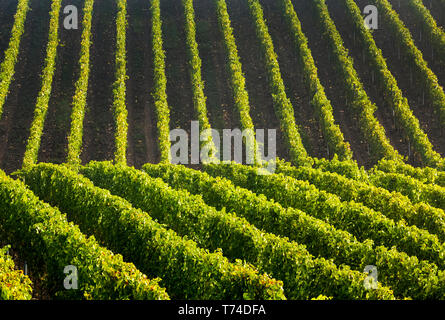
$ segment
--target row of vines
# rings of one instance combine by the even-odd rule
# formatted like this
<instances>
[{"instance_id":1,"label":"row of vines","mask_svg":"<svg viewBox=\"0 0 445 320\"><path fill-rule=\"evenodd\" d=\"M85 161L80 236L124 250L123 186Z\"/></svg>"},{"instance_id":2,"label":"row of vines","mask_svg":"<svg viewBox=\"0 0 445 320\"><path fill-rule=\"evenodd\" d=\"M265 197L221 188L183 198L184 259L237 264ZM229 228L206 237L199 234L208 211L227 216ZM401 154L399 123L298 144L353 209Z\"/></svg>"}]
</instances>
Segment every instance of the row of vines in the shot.
<instances>
[{"instance_id":1,"label":"row of vines","mask_svg":"<svg viewBox=\"0 0 445 320\"><path fill-rule=\"evenodd\" d=\"M360 44L395 116L406 137L420 154L425 168L415 168L405 163L375 116L376 107L367 93L324 0L312 0L318 28L328 43L347 98L346 105L358 118L360 130L370 147L370 155L377 164L368 170L359 167L334 117L332 105L319 78L319 71L301 24L291 0L280 0L280 9L298 56L305 86L325 141L334 155L332 160L312 158L306 151L281 72L277 54L259 0L246 0L261 52L261 63L266 65L267 83L275 111L290 154L290 163L273 159L275 173L264 174L249 104L249 93L226 0L214 0L219 30L222 34L229 85L242 128L250 130L245 140L256 160L253 166L232 163L214 164L215 146L209 134L203 142L210 155L209 162L201 166L202 171L171 164L170 122L161 0L150 0L151 34L146 40L151 42L153 67L152 95L157 118L157 135L161 158L161 164L145 164L140 171L127 165L127 0L117 0L113 98L115 152L113 161L82 164L81 155L90 76L90 54L94 0L84 1L78 78L71 104L71 127L69 132L66 164L38 163L38 154L53 84L58 45L62 0L53 0L42 78L21 170L9 176L0 171L0 299L32 299L34 286L31 279L39 279L51 297L65 299L284 299L310 299L322 296L337 299L445 299L445 185L444 160L436 151L414 115L371 32L364 25L361 10L353 0L341 0L359 38ZM373 0L397 38L405 55L411 59L437 112L445 125L445 95L405 26L387 0ZM183 44L186 49L194 111L203 132L211 128L207 109L193 0L181 0L185 23ZM8 48L0 68L0 118L13 77L28 8L28 0L19 0ZM436 51L444 50L444 34L420 0L409 0L408 5L423 23ZM79 274L79 291L63 288L64 268L69 265L75 265ZM12 245L14 253L34 268L31 277L17 267L4 242ZM379 269L379 280L371 291L362 284L369 278L364 270L369 264Z\"/></svg>"}]
</instances>

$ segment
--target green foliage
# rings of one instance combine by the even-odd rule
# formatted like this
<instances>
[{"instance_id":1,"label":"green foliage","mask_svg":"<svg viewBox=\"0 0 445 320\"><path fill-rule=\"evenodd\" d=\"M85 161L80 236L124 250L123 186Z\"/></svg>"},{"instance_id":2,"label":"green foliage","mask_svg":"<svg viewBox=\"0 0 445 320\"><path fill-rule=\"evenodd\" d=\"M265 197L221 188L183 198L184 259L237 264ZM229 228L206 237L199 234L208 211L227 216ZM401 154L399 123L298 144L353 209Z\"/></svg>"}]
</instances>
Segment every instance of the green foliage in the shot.
<instances>
[{"instance_id":1,"label":"green foliage","mask_svg":"<svg viewBox=\"0 0 445 320\"><path fill-rule=\"evenodd\" d=\"M305 165L309 165L311 161L303 145L299 131L295 121L294 109L286 94L285 88L271 37L268 31L268 28L264 19L262 8L258 0L248 0L251 15L255 25L257 37L262 50L264 63L266 64L269 85L273 100L276 115L280 122L280 126L288 146L291 160L294 164Z\"/></svg>"},{"instance_id":2,"label":"green foliage","mask_svg":"<svg viewBox=\"0 0 445 320\"><path fill-rule=\"evenodd\" d=\"M352 159L352 152L349 143L344 141L344 137L338 125L335 123L332 106L326 95L323 87L318 77L318 72L311 51L308 46L308 41L303 32L300 23L293 6L291 0L281 0L280 4L282 8L283 14L287 20L291 32L294 38L296 50L300 59L300 64L303 68L305 84L308 89L309 93L312 98L311 103L314 108L317 115L326 140L333 153L338 155L340 160L348 160Z\"/></svg>"},{"instance_id":3,"label":"green foliage","mask_svg":"<svg viewBox=\"0 0 445 320\"><path fill-rule=\"evenodd\" d=\"M207 204L213 206L219 210L225 209L247 219L250 223L263 230L289 239L305 245L312 254L333 260L337 265L346 264L353 269L361 271L368 265L375 265L379 271L379 281L392 288L396 296L420 299L431 298L443 298L445 294L445 286L441 282L445 274L434 265L425 261L420 261L415 257L411 257L394 249L389 249L375 246L371 240L360 242L348 232L335 229L332 225L293 208L284 208L276 202L269 201L262 195L257 195L250 191L233 185L229 180L220 177L214 178L203 172L197 171L180 166L146 164L143 170L153 177L159 177L175 189L185 189L193 194L200 195ZM142 194L146 188L141 187Z\"/></svg>"},{"instance_id":4,"label":"green foliage","mask_svg":"<svg viewBox=\"0 0 445 320\"><path fill-rule=\"evenodd\" d=\"M433 168L427 167L421 168L410 166L410 165L394 161L386 160L381 160L374 168L380 171L391 173L399 173L408 176L412 177L426 184L435 184L445 188L445 172Z\"/></svg>"},{"instance_id":5,"label":"green foliage","mask_svg":"<svg viewBox=\"0 0 445 320\"><path fill-rule=\"evenodd\" d=\"M175 299L285 299L281 281L277 281L264 274L259 274L254 268L239 261L231 263L219 252L211 253L198 247L195 242L180 237L173 231L167 229L151 218L149 214L133 207L124 199L111 195L109 191L97 187L89 180L65 167L42 163L27 170L21 170L20 175L29 187L44 200L58 207L87 234L93 234L110 249L123 255L126 260L130 260L142 271L149 276L162 276L161 285L165 286L171 297Z\"/></svg>"},{"instance_id":6,"label":"green foliage","mask_svg":"<svg viewBox=\"0 0 445 320\"><path fill-rule=\"evenodd\" d=\"M207 114L206 98L204 92L204 83L201 74L201 70L202 62L199 55L198 45L196 41L196 32L195 17L193 5L193 0L182 0L185 12L185 24L186 38L188 57L188 62L193 92L193 100L195 111L197 115L200 126L201 134L202 131L211 129L210 123ZM209 135L202 142L202 146L206 146L209 151L209 160L214 162L216 154L216 148L213 142L211 135Z\"/></svg>"},{"instance_id":7,"label":"green foliage","mask_svg":"<svg viewBox=\"0 0 445 320\"><path fill-rule=\"evenodd\" d=\"M100 246L94 237L87 237L81 233L78 227L68 222L66 216L57 209L43 202L35 195L20 181L8 177L0 170L0 224L7 241L13 243L23 258L42 275L46 274L45 280L46 286L56 292L57 297L69 299L169 299L164 289L158 286L159 279L150 280L131 264L123 262L122 256L116 255ZM76 266L78 271L78 290L65 290L63 286L65 276L63 272L66 265Z\"/></svg>"},{"instance_id":8,"label":"green foliage","mask_svg":"<svg viewBox=\"0 0 445 320\"><path fill-rule=\"evenodd\" d=\"M319 190L308 182L299 180L279 174L267 175L258 175L255 168L234 164L226 164L222 165L205 165L205 171L213 176L220 176L230 179L234 184L265 196L278 202L284 207L293 207L299 209L340 229L350 232L360 241L371 239L378 245L382 245L390 248L394 246L410 255L416 256L420 259L435 263L440 268L445 267L445 248L436 236L414 226L407 226L403 220L396 222L380 213L353 201L344 202L336 195Z\"/></svg>"},{"instance_id":9,"label":"green foliage","mask_svg":"<svg viewBox=\"0 0 445 320\"><path fill-rule=\"evenodd\" d=\"M242 65L240 61L233 31L225 0L215 0L219 25L223 36L226 53L227 59L226 57L227 68L229 72L233 97L235 105L239 112L241 125L243 130L248 130L246 133L253 136L247 137L247 141L253 141L253 144L247 145L252 147L252 149L248 150L248 154L254 155L255 163L260 159L257 142L255 138L254 125L250 113L249 97L246 87L246 81L242 71Z\"/></svg>"},{"instance_id":10,"label":"green foliage","mask_svg":"<svg viewBox=\"0 0 445 320\"><path fill-rule=\"evenodd\" d=\"M314 158L313 168L318 169L329 172L337 173L351 179L362 181L367 181L367 173L363 167L359 168L357 162L353 160L343 160L345 161L338 160L338 156L334 156L333 160L319 159Z\"/></svg>"},{"instance_id":11,"label":"green foliage","mask_svg":"<svg viewBox=\"0 0 445 320\"><path fill-rule=\"evenodd\" d=\"M314 3L318 19L324 38L328 42L333 55L334 63L341 75L344 89L347 96L347 107L358 116L360 129L371 149L371 153L376 160L383 158L394 159L402 159L402 157L391 145L389 140L386 136L385 130L378 121L374 114L376 107L369 99L364 89L361 81L354 68L353 61L343 43L342 39L329 14L328 9L324 0L315 0Z\"/></svg>"},{"instance_id":12,"label":"green foliage","mask_svg":"<svg viewBox=\"0 0 445 320\"><path fill-rule=\"evenodd\" d=\"M126 18L127 8L126 10L127 0L117 0L118 11L116 21L116 28L117 32L116 39L116 55L115 59L116 75L116 79L113 85L114 102L113 103L113 111L115 119L116 130L115 135L116 148L115 153L115 162L118 164L126 164L127 138L128 128L127 117L128 113L126 107L126 85L125 83L127 79L126 68L126 38L127 16Z\"/></svg>"},{"instance_id":13,"label":"green foliage","mask_svg":"<svg viewBox=\"0 0 445 320\"><path fill-rule=\"evenodd\" d=\"M6 253L11 246L7 246L0 249L0 300L30 300L32 297L32 283L28 276L24 275L22 270L15 270L14 260Z\"/></svg>"},{"instance_id":14,"label":"green foliage","mask_svg":"<svg viewBox=\"0 0 445 320\"><path fill-rule=\"evenodd\" d=\"M75 166L81 164L80 154L81 154L83 131L83 124L85 113L85 108L87 99L88 85L89 81L90 63L91 28L94 0L86 0L84 5L83 20L82 24L83 28L82 34L80 58L79 62L80 74L75 86L76 88L72 103L71 124L71 129L68 138L68 148L67 163Z\"/></svg>"},{"instance_id":15,"label":"green foliage","mask_svg":"<svg viewBox=\"0 0 445 320\"><path fill-rule=\"evenodd\" d=\"M437 235L442 242L445 241L445 215L443 211L424 203L413 204L409 198L398 193L389 191L401 191L395 186L390 183L376 183L373 185L375 177L370 177L370 183L350 179L335 173L327 172L323 172L322 170L302 167L294 167L287 163L282 162L278 162L276 168L276 172L300 180L308 181L312 185L319 189L336 195L343 201L352 201L360 203L376 211L380 212L389 218L395 221L405 221L410 225L414 225ZM408 185L413 184L413 178L405 177L401 177ZM381 173L382 179L389 181L389 174ZM420 201L413 201L416 203Z\"/></svg>"},{"instance_id":16,"label":"green foliage","mask_svg":"<svg viewBox=\"0 0 445 320\"><path fill-rule=\"evenodd\" d=\"M440 85L437 77L431 70L424 59L422 54L419 49L415 46L413 39L409 31L400 19L397 13L392 8L391 4L386 0L374 0L370 2L375 4L379 10L381 16L388 25L388 30L393 33L394 37L398 39L402 51L409 60L411 65L420 78L419 85L425 89L425 93L429 96L433 106L432 111L440 118L442 126L445 125L445 94L442 87ZM443 169L445 165L442 160L441 168Z\"/></svg>"},{"instance_id":17,"label":"green foliage","mask_svg":"<svg viewBox=\"0 0 445 320\"><path fill-rule=\"evenodd\" d=\"M26 149L23 161L23 167L27 167L36 163L38 156L44 124L48 107L49 100L51 95L53 78L56 64L57 49L59 42L58 34L59 26L59 17L62 0L54 0L51 5L50 20L48 43L46 50L45 66L43 72L41 89L38 95L35 108L33 121L31 125L30 132L27 142Z\"/></svg>"},{"instance_id":18,"label":"green foliage","mask_svg":"<svg viewBox=\"0 0 445 320\"><path fill-rule=\"evenodd\" d=\"M426 35L430 40L431 45L436 53L437 53L436 57L444 68L445 66L445 33L443 29L437 25L435 20L428 9L423 4L422 0L410 0L406 2L411 9L411 12L415 14L420 21L422 21L423 30L426 32Z\"/></svg>"},{"instance_id":19,"label":"green foliage","mask_svg":"<svg viewBox=\"0 0 445 320\"><path fill-rule=\"evenodd\" d=\"M281 0L280 4L297 52L307 90L327 143L334 155L333 160L310 158L303 146L293 107L287 96L278 61L259 0L247 0L262 53L275 111L295 166L277 159L276 174L260 175L258 168L234 164L204 165L205 173L171 164L169 130L170 112L167 100L160 0L151 0L153 70L153 96L156 112L161 165L145 165L142 172L126 166L127 135L126 82L127 78L126 62L127 0L117 0L115 70L113 109L116 128L114 162L93 162L82 168L80 157L90 69L91 28L94 0L84 0L79 74L72 103L71 128L68 138L67 166L36 164L51 92L59 39L58 30L62 0L52 0L49 31L42 79L21 171L17 173L24 182L10 178L0 169L0 233L33 266L54 298L79 299L170 299L165 288L174 299L287 299L348 299L391 299L395 298L444 299L445 293L445 215L445 161L433 148L400 89L370 31L365 28L360 10L353 0L342 0L383 92L385 103L393 109L396 120L428 168L415 168L402 162L403 157L394 149L374 114L376 107L370 100L323 0L312 0L320 29L328 42L346 94L348 108L358 116L360 129L370 146L373 160L381 160L369 173L352 161L352 152L333 116L332 106L319 79L316 65L291 0ZM387 0L373 0L418 76L441 122L445 125L445 93L415 45L411 35ZM251 130L256 164L261 164L250 111L248 92L225 0L214 0L220 31L223 35L230 86L243 129ZM211 128L208 117L197 41L193 0L181 0L184 8L186 43L194 106L202 131ZM14 73L30 0L19 0L10 41L0 68L0 118ZM0 249L0 299L31 299L31 282L5 253L8 247ZM445 52L445 35L420 0L408 0L407 5L421 22L441 63ZM75 264L79 273L79 290L66 290L62 287L64 276L63 267ZM379 271L379 288L367 291L363 284L366 274L361 272L366 265L376 265ZM209 135L202 143L210 148L210 160L214 160L216 147Z\"/></svg>"},{"instance_id":20,"label":"green foliage","mask_svg":"<svg viewBox=\"0 0 445 320\"><path fill-rule=\"evenodd\" d=\"M374 185L392 191L397 191L407 196L412 202L417 203L425 202L431 205L431 206L445 210L445 188L437 185L425 184L413 178L397 173L385 173L375 169L370 172L370 182ZM444 219L443 210L442 212L442 220Z\"/></svg>"},{"instance_id":21,"label":"green foliage","mask_svg":"<svg viewBox=\"0 0 445 320\"><path fill-rule=\"evenodd\" d=\"M0 119L3 111L3 106L6 100L9 90L9 88L15 72L15 66L18 59L18 55L19 51L21 38L24 31L24 27L27 14L29 7L29 0L19 0L16 13L14 19L14 24L11 32L11 36L8 48L4 54L4 60L0 66Z\"/></svg>"},{"instance_id":22,"label":"green foliage","mask_svg":"<svg viewBox=\"0 0 445 320\"><path fill-rule=\"evenodd\" d=\"M155 179L144 173L129 167L115 167L108 163L91 163L80 171L94 181L96 185L107 188L113 193L124 197L137 207L148 212L162 223L166 224L182 235L188 236L210 250L221 249L225 256L231 259L241 258L254 265L261 271L283 281L286 295L289 299L306 299L324 293L339 299L390 299L392 295L388 288L382 287L372 292L367 292L363 286L364 274L356 271L352 271L349 267L337 268L332 262L322 258L316 259L301 245L270 233L265 233L253 226L245 219L224 211L219 211L207 205L200 196L194 196L185 191L172 189L160 179Z\"/></svg>"},{"instance_id":23,"label":"green foliage","mask_svg":"<svg viewBox=\"0 0 445 320\"><path fill-rule=\"evenodd\" d=\"M166 92L167 80L165 72L165 53L163 47L162 28L162 24L160 6L160 0L152 0L151 4L152 24L152 45L154 76L154 85L152 94L154 101L157 117L157 126L159 138L159 145L161 162L170 163L171 159L170 149L171 147L169 136L170 128L170 110L168 105Z\"/></svg>"},{"instance_id":24,"label":"green foliage","mask_svg":"<svg viewBox=\"0 0 445 320\"><path fill-rule=\"evenodd\" d=\"M433 147L427 136L421 128L419 121L414 115L411 110L407 100L403 95L399 88L396 80L389 70L386 62L382 54L381 50L377 48L371 32L364 26L363 19L359 8L353 0L342 0L347 7L347 11L354 25L355 30L357 31L366 55L369 61L369 65L375 74L377 81L383 89L384 93L383 97L386 104L392 108L394 112L395 119L403 129L405 134L412 143L417 151L420 155L424 163L431 166L440 166L443 160L439 154L433 150ZM407 2L413 2L410 0Z\"/></svg>"}]
</instances>

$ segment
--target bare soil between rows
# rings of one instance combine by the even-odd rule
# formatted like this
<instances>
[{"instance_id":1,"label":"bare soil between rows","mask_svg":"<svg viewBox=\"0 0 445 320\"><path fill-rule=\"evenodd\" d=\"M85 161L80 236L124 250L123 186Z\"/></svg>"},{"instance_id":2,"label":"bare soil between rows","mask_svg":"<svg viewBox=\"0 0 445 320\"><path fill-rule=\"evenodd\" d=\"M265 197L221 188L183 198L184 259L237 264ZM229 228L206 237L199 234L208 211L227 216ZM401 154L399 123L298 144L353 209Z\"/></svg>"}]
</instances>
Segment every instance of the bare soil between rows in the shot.
<instances>
[{"instance_id":1,"label":"bare soil between rows","mask_svg":"<svg viewBox=\"0 0 445 320\"><path fill-rule=\"evenodd\" d=\"M3 62L4 58L5 51L8 47L11 36L11 33L14 22L14 16L17 9L18 0L2 0L0 3L0 24L1 22L0 29L0 63Z\"/></svg>"},{"instance_id":2,"label":"bare soil between rows","mask_svg":"<svg viewBox=\"0 0 445 320\"><path fill-rule=\"evenodd\" d=\"M336 69L333 55L327 41L321 31L321 27L315 12L315 8L312 3L297 0L292 1L296 12L301 22L302 29L308 40L308 45L311 50L317 68L320 81L325 89L326 95L331 102L333 109L334 118L339 125L344 137L345 141L349 142L355 159L360 166L370 167L374 164L370 159L370 155L368 149L368 145L358 125L358 119L356 115L351 112L347 105L345 90L342 83L340 71Z\"/></svg>"},{"instance_id":3,"label":"bare soil between rows","mask_svg":"<svg viewBox=\"0 0 445 320\"><path fill-rule=\"evenodd\" d=\"M153 64L151 28L152 24L150 10L150 3L143 0L137 0L128 3L127 55L127 67L128 71L127 92L128 128L128 142L127 161L129 165L139 169L144 163L158 163L160 160L157 126L157 117L153 99L151 95L153 87Z\"/></svg>"},{"instance_id":4,"label":"bare soil between rows","mask_svg":"<svg viewBox=\"0 0 445 320\"><path fill-rule=\"evenodd\" d=\"M246 88L248 92L250 101L250 114L252 118L255 129L265 130L265 135L264 148L268 151L267 131L271 129L276 130L276 154L280 158L290 161L288 146L285 141L284 133L282 132L279 120L275 112L272 96L268 82L268 76L259 41L256 35L255 27L248 6L247 1L239 0L227 1L228 12L230 17L239 55L246 81Z\"/></svg>"},{"instance_id":5,"label":"bare soil between rows","mask_svg":"<svg viewBox=\"0 0 445 320\"><path fill-rule=\"evenodd\" d=\"M408 57L404 56L403 52L400 48L396 37L391 32L384 18L379 20L380 27L372 33L377 46L381 49L384 57L386 59L389 70L394 76L404 96L407 98L409 105L415 116L419 121L422 129L427 135L435 150L443 156L445 155L445 140L437 113L433 108L432 104L426 93L424 99L424 90L421 84L421 80L414 70L414 66ZM366 0L355 0L361 9L368 4ZM419 158L416 154L412 156ZM414 160L415 164L419 160Z\"/></svg>"},{"instance_id":6,"label":"bare soil between rows","mask_svg":"<svg viewBox=\"0 0 445 320\"><path fill-rule=\"evenodd\" d=\"M358 32L354 27L353 22L349 19L349 15L346 11L347 9L343 1L328 0L327 3L330 14L336 26L342 37L344 43L354 61L354 67L363 84L365 90L371 102L376 104L377 108L374 115L385 130L387 136L391 143L400 154L407 157L409 156L408 144L403 134L403 130L396 126L395 119L392 112L392 108L386 105L384 101L384 91L375 80L377 76L371 72L369 62L366 57L363 46L360 41ZM417 161L411 156L408 161L413 164Z\"/></svg>"},{"instance_id":7,"label":"bare soil between rows","mask_svg":"<svg viewBox=\"0 0 445 320\"><path fill-rule=\"evenodd\" d=\"M5 104L2 118L0 122L0 167L8 174L20 168L25 150L31 124L33 119L36 100L41 84L41 76L46 50L49 26L50 0L42 0L40 1L31 1L29 10L25 24L25 30L21 40L20 49L16 66L15 75L10 87L10 91Z\"/></svg>"},{"instance_id":8,"label":"bare soil between rows","mask_svg":"<svg viewBox=\"0 0 445 320\"><path fill-rule=\"evenodd\" d=\"M63 14L59 22L59 36L60 42L57 50L56 67L53 80L52 91L48 107L38 158L39 162L48 162L60 164L66 162L67 148L68 143L67 139L70 129L71 109L72 101L75 90L75 84L79 76L79 60L81 44L81 37L82 29L80 24L78 29L72 29L68 30L64 28ZM82 8L82 1L78 0L62 0L62 8L70 4L74 4L77 8ZM83 12L79 9L79 21L83 21Z\"/></svg>"},{"instance_id":9,"label":"bare soil between rows","mask_svg":"<svg viewBox=\"0 0 445 320\"><path fill-rule=\"evenodd\" d=\"M113 92L112 87L115 80L115 59L116 37L116 22L117 8L115 2L99 1L95 1L93 10L92 31L92 42L90 54L90 77L87 101L87 109L85 114L83 142L83 150L81 157L83 163L87 163L93 160L99 161L110 160L114 159L115 145L115 129L113 113Z\"/></svg>"},{"instance_id":10,"label":"bare soil between rows","mask_svg":"<svg viewBox=\"0 0 445 320\"><path fill-rule=\"evenodd\" d=\"M269 32L273 40L287 94L290 99L294 109L295 119L300 131L305 148L310 156L321 158L330 158L327 149L327 145L313 107L310 102L311 98L307 87L305 86L303 77L304 73L300 64L295 42L294 38L281 11L279 4L276 1L262 0L265 18L268 23Z\"/></svg>"}]
</instances>

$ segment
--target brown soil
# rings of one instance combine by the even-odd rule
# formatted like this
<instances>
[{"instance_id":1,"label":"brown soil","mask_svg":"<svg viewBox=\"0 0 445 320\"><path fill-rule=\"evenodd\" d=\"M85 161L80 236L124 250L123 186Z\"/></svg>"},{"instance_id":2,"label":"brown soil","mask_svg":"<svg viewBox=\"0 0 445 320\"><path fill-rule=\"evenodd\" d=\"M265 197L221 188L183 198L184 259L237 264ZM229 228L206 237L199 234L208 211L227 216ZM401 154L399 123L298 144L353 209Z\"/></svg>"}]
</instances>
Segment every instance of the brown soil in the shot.
<instances>
[{"instance_id":1,"label":"brown soil","mask_svg":"<svg viewBox=\"0 0 445 320\"><path fill-rule=\"evenodd\" d=\"M329 46L327 41L320 30L320 25L314 7L311 3L297 0L292 1L296 12L301 22L303 31L308 39L308 43L317 67L321 84L324 86L327 97L332 103L334 117L339 125L346 141L350 143L355 159L359 165L369 167L373 165L368 150L368 145L360 130L357 117L351 113L346 104L346 97L341 78L341 74L335 67Z\"/></svg>"},{"instance_id":2,"label":"brown soil","mask_svg":"<svg viewBox=\"0 0 445 320\"><path fill-rule=\"evenodd\" d=\"M261 129L265 129L265 152L267 152L267 129L275 129L277 138L277 148L276 152L277 156L288 161L290 160L288 147L285 141L284 135L280 127L280 122L276 115L267 78L267 72L259 42L256 35L255 28L248 6L247 1L241 0L227 1L228 11L232 24L241 62L246 80L246 87L249 94L250 104L250 114L252 118L255 130Z\"/></svg>"},{"instance_id":3,"label":"brown soil","mask_svg":"<svg viewBox=\"0 0 445 320\"><path fill-rule=\"evenodd\" d=\"M299 59L295 46L295 42L293 38L279 6L277 1L263 0L264 15L268 23L269 31L273 39L275 50L278 56L278 60L288 96L293 104L296 122L299 127L305 148L311 156L321 158L330 158L327 154L327 145L315 114L314 109L310 103L310 98L309 93L303 81L303 71L300 64L298 63Z\"/></svg>"},{"instance_id":4,"label":"brown soil","mask_svg":"<svg viewBox=\"0 0 445 320\"><path fill-rule=\"evenodd\" d=\"M14 263L15 270L20 270L29 277L31 281L32 293L32 300L47 300L51 299L51 290L49 290L47 285L45 285L44 280L44 276L42 276L44 273L43 269L46 267L40 262L38 266L33 263L27 262L26 254L26 250L23 250L23 247L19 248L9 241L6 237L7 232L0 229L0 248L4 248L6 245L10 245L8 253L12 259Z\"/></svg>"},{"instance_id":5,"label":"brown soil","mask_svg":"<svg viewBox=\"0 0 445 320\"><path fill-rule=\"evenodd\" d=\"M408 145L403 135L403 130L395 126L395 120L392 111L394 110L385 104L384 99L384 92L373 78L374 75L370 72L369 62L367 61L363 51L363 47L359 39L358 32L354 30L353 22L348 18L349 16L346 12L347 9L343 1L328 0L327 3L330 14L336 25L343 39L345 45L354 61L354 67L363 83L365 89L372 102L376 104L377 109L374 114L384 128L391 143L401 155L408 156ZM410 159L411 164L416 164L412 156Z\"/></svg>"},{"instance_id":6,"label":"brown soil","mask_svg":"<svg viewBox=\"0 0 445 320\"><path fill-rule=\"evenodd\" d=\"M32 119L34 102L39 88L39 74L41 70L41 65L39 61L43 61L44 57L49 17L49 5L43 1L39 4L34 0L31 6L34 11L29 11L20 48L19 60L16 66L15 80L12 82L7 102L4 107L4 113L0 123L0 161L2 169L9 173L20 167L25 145L19 146L21 140L16 140L19 136L25 140L28 128L23 121L27 121L30 125ZM17 1L5 0L0 3L0 20L2 24L0 31L1 52L3 61L3 50L7 48L13 21L12 17L16 11ZM27 271L32 283L32 300L45 300L49 299L48 291L44 288L40 277L35 271L33 266L27 265ZM14 245L9 251L17 270L25 270L25 261ZM19 108L20 101L28 105L28 108ZM10 243L0 239L0 247ZM27 112L31 116L27 117L19 112ZM18 148L21 152L14 153ZM3 235L7 233L0 230Z\"/></svg>"},{"instance_id":7,"label":"brown soil","mask_svg":"<svg viewBox=\"0 0 445 320\"><path fill-rule=\"evenodd\" d=\"M215 2L206 0L195 1L195 9L197 33L197 40L202 61L202 76L205 83L204 91L207 98L207 106L211 128L219 131L222 143L223 129L241 129L240 118L238 110L234 106L234 102L230 82L230 76L226 64L226 52L223 37L219 26Z\"/></svg>"},{"instance_id":8,"label":"brown soil","mask_svg":"<svg viewBox=\"0 0 445 320\"><path fill-rule=\"evenodd\" d=\"M56 63L56 70L54 75L52 91L50 99L39 152L39 161L42 162L62 163L66 161L67 149L67 138L70 130L72 97L75 91L75 84L79 75L79 64L78 64L80 52L82 27L80 23L78 30L68 30L64 28L64 17L63 13L60 17L59 30L59 36L60 42L58 48ZM82 1L64 0L62 3L62 8L70 4L74 5L78 8L79 20L79 24L83 19Z\"/></svg>"},{"instance_id":9,"label":"brown soil","mask_svg":"<svg viewBox=\"0 0 445 320\"><path fill-rule=\"evenodd\" d=\"M85 115L84 128L83 151L81 157L84 164L92 160L101 161L114 159L115 143L115 129L113 113L113 92L112 87L115 80L115 59L116 37L116 21L117 9L115 1L95 1L93 10L92 31L92 42L90 56L90 75L89 88L87 102L88 107Z\"/></svg>"},{"instance_id":10,"label":"brown soil","mask_svg":"<svg viewBox=\"0 0 445 320\"><path fill-rule=\"evenodd\" d=\"M30 128L34 113L36 98L40 89L41 81L40 75L43 67L43 63L46 53L46 48L49 26L50 0L42 0L40 1L31 1L30 7L25 24L25 31L22 38L14 80L11 84L10 93L4 107L4 111L3 116L0 122L0 167L8 173L16 170L21 167Z\"/></svg>"},{"instance_id":11,"label":"brown soil","mask_svg":"<svg viewBox=\"0 0 445 320\"><path fill-rule=\"evenodd\" d=\"M129 79L127 82L127 99L128 121L129 128L128 135L128 164L137 168L148 162L153 163L158 163L160 159L158 144L157 121L156 111L154 105L153 100L150 94L153 86L153 65L151 41L151 26L150 3L143 0L137 0L128 3L127 55L127 66Z\"/></svg>"},{"instance_id":12,"label":"brown soil","mask_svg":"<svg viewBox=\"0 0 445 320\"><path fill-rule=\"evenodd\" d=\"M188 58L184 25L184 9L180 1L161 1L161 11L164 49L166 55L167 99L170 110L170 129L172 130L177 128L185 130L190 138L191 128L191 121L197 121L196 112L195 113L192 97L192 89L188 65Z\"/></svg>"},{"instance_id":13,"label":"brown soil","mask_svg":"<svg viewBox=\"0 0 445 320\"><path fill-rule=\"evenodd\" d=\"M397 38L393 36L384 19L380 19L379 24L379 29L374 31L374 39L377 45L382 51L383 55L387 61L389 69L396 79L400 88L407 99L413 113L419 120L421 127L428 136L430 141L438 152L443 156L445 155L445 146L443 134L441 137L441 130L439 120L432 109L431 103L425 94L425 103L423 103L423 90L420 84L421 80L410 69L411 64L408 58L401 53L399 59L399 50ZM365 0L356 0L357 4L362 8L369 3Z\"/></svg>"},{"instance_id":14,"label":"brown soil","mask_svg":"<svg viewBox=\"0 0 445 320\"><path fill-rule=\"evenodd\" d=\"M14 21L14 15L17 9L17 0L4 0L0 2L0 23L1 21L0 30L0 64L4 59L4 51L8 48L9 42L11 36L11 32Z\"/></svg>"},{"instance_id":15,"label":"brown soil","mask_svg":"<svg viewBox=\"0 0 445 320\"><path fill-rule=\"evenodd\" d=\"M423 3L426 8L428 8L431 13L433 17L436 21L438 25L445 29L445 5L439 1L442 1L440 0L423 0Z\"/></svg>"},{"instance_id":16,"label":"brown soil","mask_svg":"<svg viewBox=\"0 0 445 320\"><path fill-rule=\"evenodd\" d=\"M394 0L390 0L394 10L399 14L399 16L405 25L410 31L415 44L422 53L424 60L427 61L429 67L435 74L438 77L439 83L442 87L445 87L445 70L444 66L445 58L437 59L437 52L434 52L431 45L431 41L426 34L424 26L421 20L414 14L406 1L399 2Z\"/></svg>"}]
</instances>

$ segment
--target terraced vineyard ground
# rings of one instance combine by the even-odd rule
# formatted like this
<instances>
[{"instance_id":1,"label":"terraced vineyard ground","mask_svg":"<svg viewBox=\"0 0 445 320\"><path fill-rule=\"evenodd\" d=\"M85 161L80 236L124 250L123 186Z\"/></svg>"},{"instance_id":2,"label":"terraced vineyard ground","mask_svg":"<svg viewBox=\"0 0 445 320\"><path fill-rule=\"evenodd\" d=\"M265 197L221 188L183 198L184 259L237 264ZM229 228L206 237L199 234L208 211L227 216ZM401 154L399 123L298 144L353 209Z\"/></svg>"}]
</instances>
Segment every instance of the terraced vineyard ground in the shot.
<instances>
[{"instance_id":1,"label":"terraced vineyard ground","mask_svg":"<svg viewBox=\"0 0 445 320\"><path fill-rule=\"evenodd\" d=\"M0 299L204 299L352 299L445 299L445 1L437 0L1 0L0 11ZM196 162L196 146L208 151L227 142L223 134L232 129L245 130L242 145L253 153L242 152L242 163L216 161L223 153L209 153L213 162ZM365 25L367 5L377 10L378 28L372 31ZM184 148L169 135L179 132L187 139ZM238 153L235 144L223 145L233 158ZM67 28L68 17L77 18L78 28ZM175 164L180 152L185 152L186 163ZM213 128L215 136L198 137ZM276 140L271 139L270 129L276 129ZM276 158L269 153L275 145ZM246 163L251 154L255 163Z\"/></svg>"}]
</instances>

